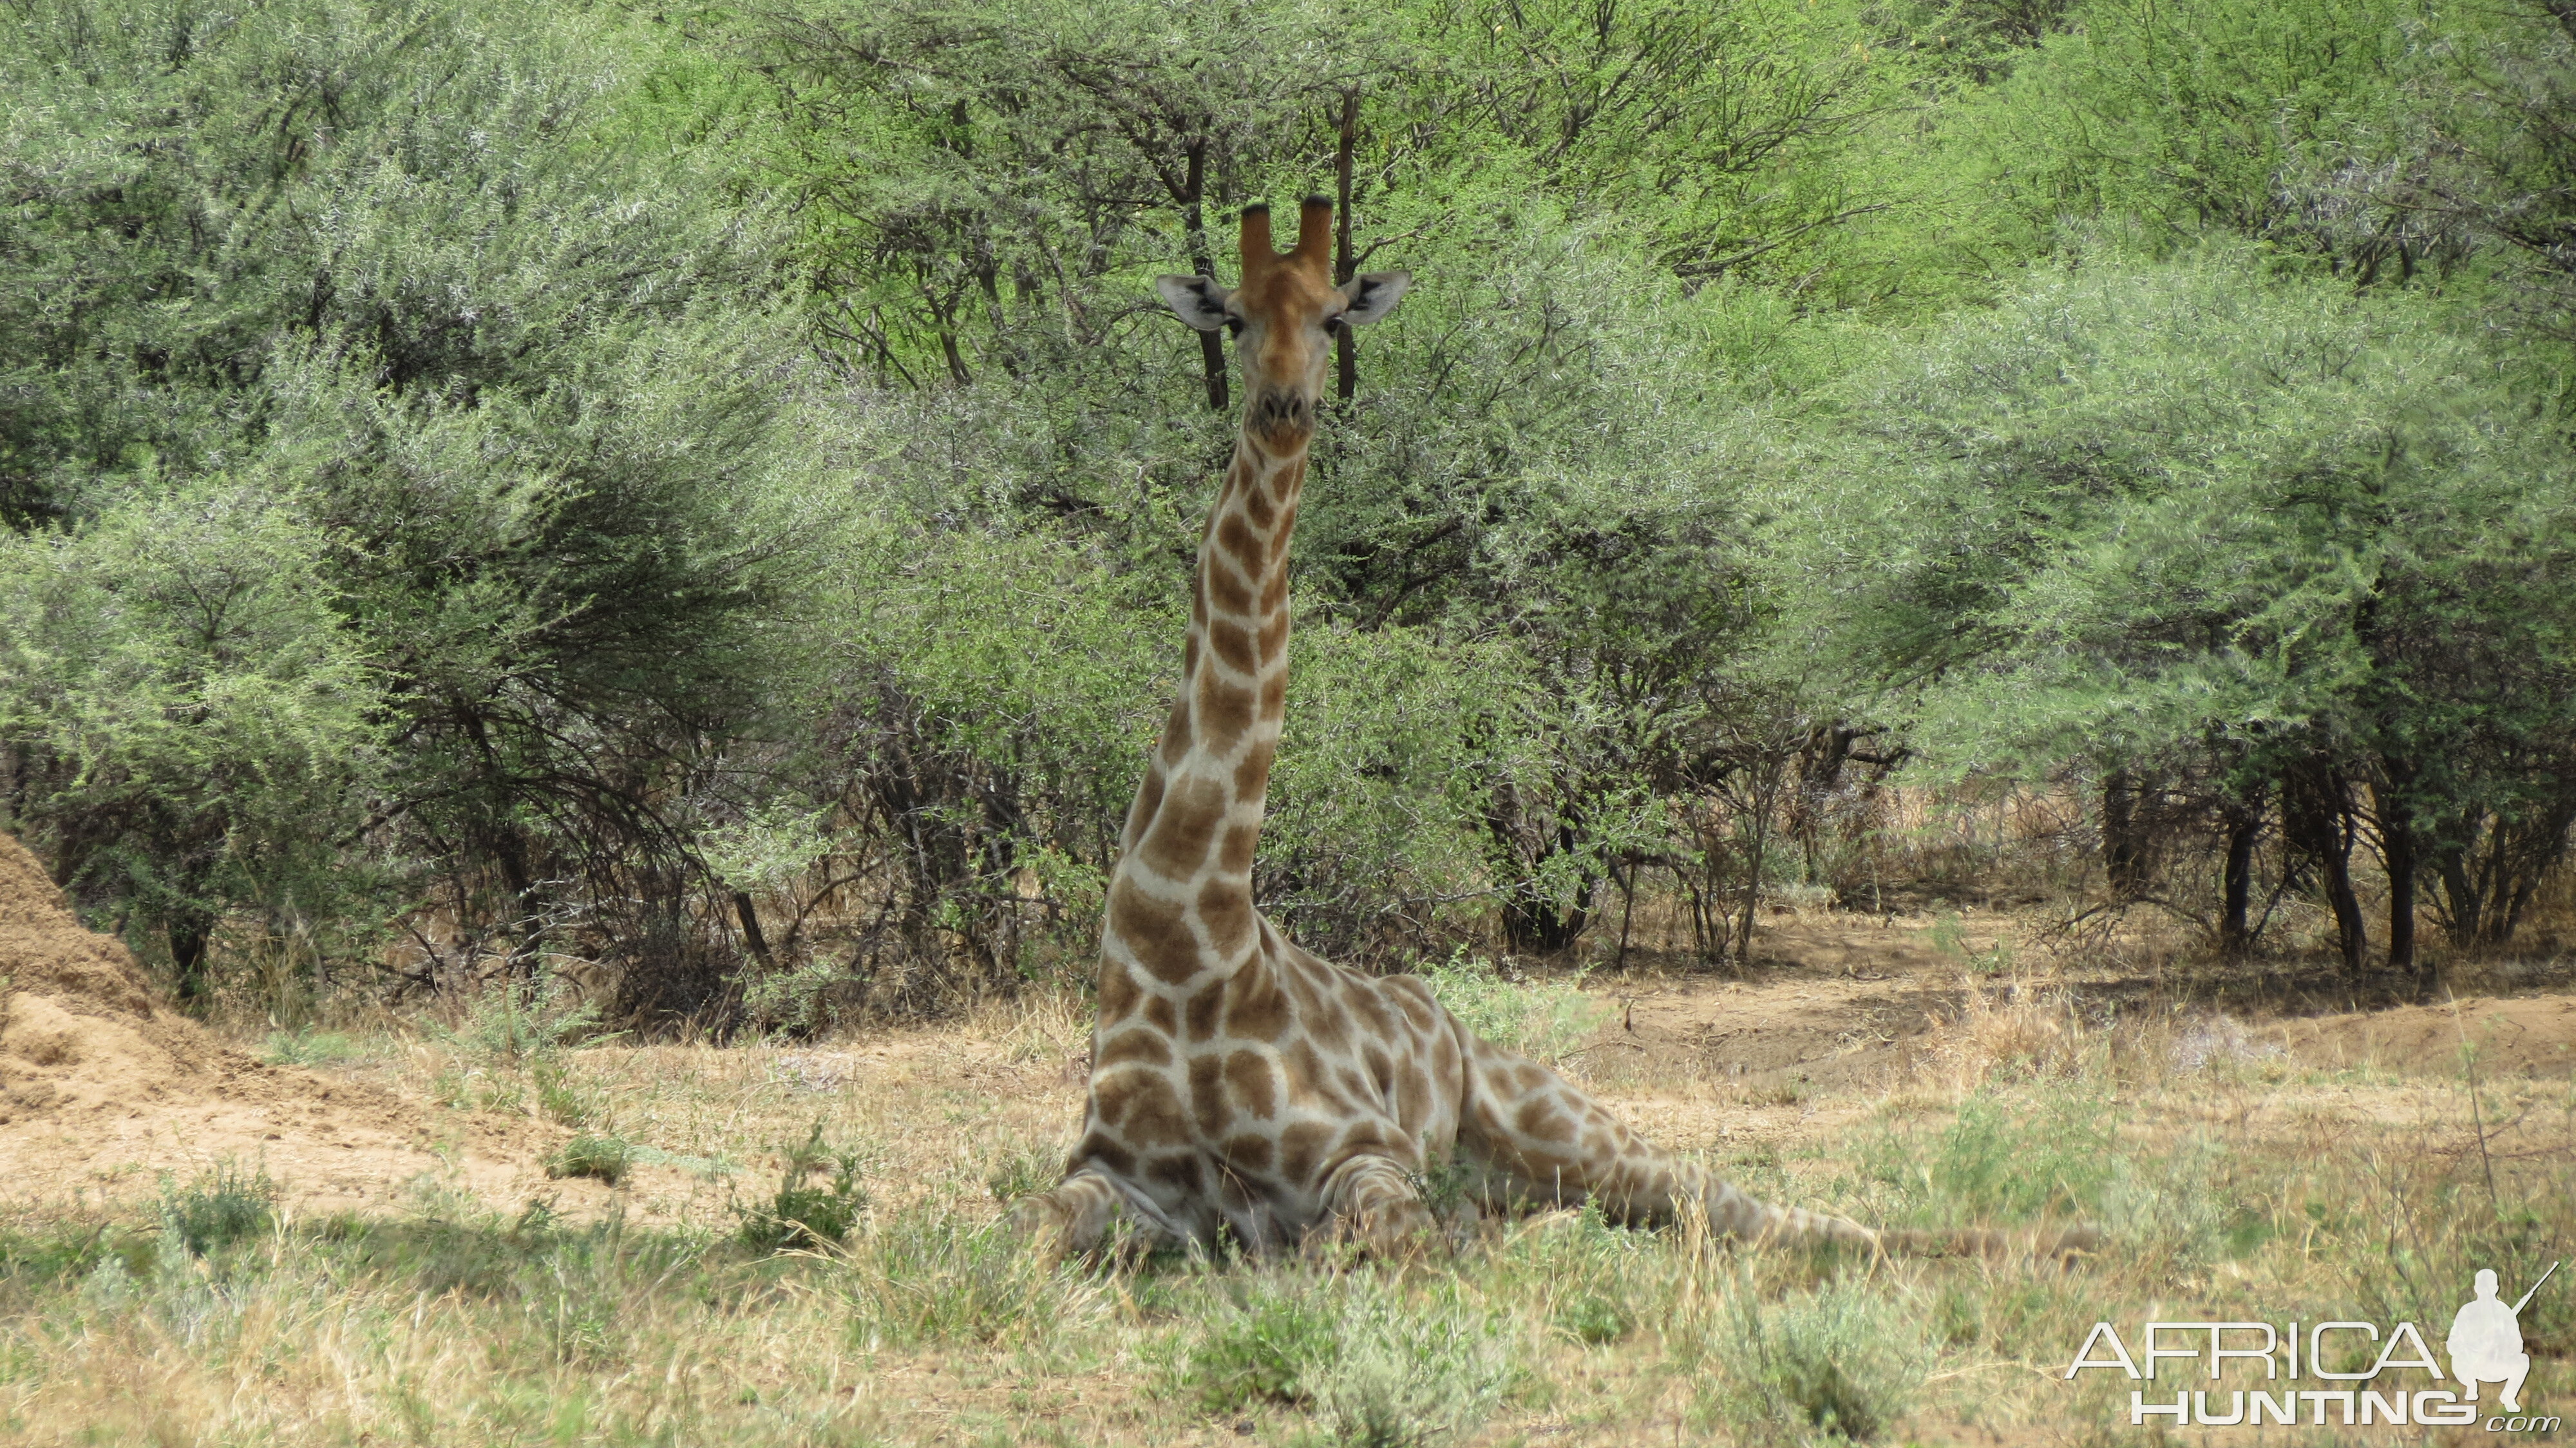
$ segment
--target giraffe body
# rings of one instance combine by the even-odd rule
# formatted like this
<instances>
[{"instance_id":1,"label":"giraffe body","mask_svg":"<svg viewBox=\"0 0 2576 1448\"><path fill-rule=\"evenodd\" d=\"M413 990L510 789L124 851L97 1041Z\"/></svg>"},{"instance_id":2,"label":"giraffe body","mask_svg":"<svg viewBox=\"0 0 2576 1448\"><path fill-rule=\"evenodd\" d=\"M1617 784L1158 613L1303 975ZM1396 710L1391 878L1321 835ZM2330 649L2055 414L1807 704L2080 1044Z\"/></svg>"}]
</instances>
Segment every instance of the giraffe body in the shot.
<instances>
[{"instance_id":1,"label":"giraffe body","mask_svg":"<svg viewBox=\"0 0 2576 1448\"><path fill-rule=\"evenodd\" d=\"M1092 1068L1083 1132L1059 1185L1016 1206L1014 1224L1063 1252L1095 1249L1122 1217L1162 1240L1274 1252L1326 1231L1383 1251L1400 1250L1432 1226L1420 1183L1436 1166L1466 1167L1487 1205L1598 1203L1612 1219L1647 1225L1702 1211L1713 1231L1750 1238L1795 1237L1880 1246L1881 1235L1839 1218L1759 1202L1692 1162L1658 1150L1551 1070L1475 1036L1415 976L1373 977L1332 964L1299 947L1254 908L1250 870L1284 714L1289 613L1287 556L1332 333L1385 315L1410 281L1398 272L1331 285L1325 256L1330 204L1308 200L1294 252L1274 253L1266 209L1244 213L1242 286L1228 293L1206 278L1161 277L1156 286L1191 326L1235 329L1248 392L1242 430L1200 544L1181 687L1126 822L1105 911Z\"/></svg>"}]
</instances>

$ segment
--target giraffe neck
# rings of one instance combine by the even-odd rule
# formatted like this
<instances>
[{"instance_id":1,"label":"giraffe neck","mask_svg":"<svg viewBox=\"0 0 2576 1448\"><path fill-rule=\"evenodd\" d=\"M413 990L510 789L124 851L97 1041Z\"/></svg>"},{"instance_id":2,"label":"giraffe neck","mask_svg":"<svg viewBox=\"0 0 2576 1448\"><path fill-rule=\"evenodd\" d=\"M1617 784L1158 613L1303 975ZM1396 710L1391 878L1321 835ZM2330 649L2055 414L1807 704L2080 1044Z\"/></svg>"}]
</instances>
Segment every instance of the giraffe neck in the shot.
<instances>
[{"instance_id":1,"label":"giraffe neck","mask_svg":"<svg viewBox=\"0 0 2576 1448\"><path fill-rule=\"evenodd\" d=\"M1199 550L1181 687L1126 823L1118 874L1131 879L1132 916L1145 914L1148 900L1179 910L1195 928L1184 928L1198 969L1238 966L1257 938L1251 903L1252 862L1284 710L1290 616L1287 581L1288 548L1308 454L1304 436L1284 448L1247 430L1240 433L1224 485L1210 511ZM1161 978L1177 984L1181 939L1124 941ZM1139 935L1123 928L1115 899L1108 924L1112 937Z\"/></svg>"}]
</instances>

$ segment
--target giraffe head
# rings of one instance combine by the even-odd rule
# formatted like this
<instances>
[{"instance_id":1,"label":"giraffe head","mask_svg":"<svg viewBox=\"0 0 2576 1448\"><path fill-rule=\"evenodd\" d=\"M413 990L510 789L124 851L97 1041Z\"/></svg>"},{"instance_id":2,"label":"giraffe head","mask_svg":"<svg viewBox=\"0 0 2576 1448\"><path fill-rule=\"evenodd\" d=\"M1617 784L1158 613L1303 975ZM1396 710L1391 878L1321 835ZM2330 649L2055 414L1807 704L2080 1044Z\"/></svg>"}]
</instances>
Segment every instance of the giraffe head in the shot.
<instances>
[{"instance_id":1,"label":"giraffe head","mask_svg":"<svg viewBox=\"0 0 2576 1448\"><path fill-rule=\"evenodd\" d=\"M1338 287L1331 282L1331 202L1312 196L1302 203L1297 245L1285 254L1274 250L1268 206L1252 205L1241 214L1241 280L1230 290L1205 276L1157 276L1155 286L1182 321L1202 331L1233 330L1247 395L1246 427L1279 447L1302 446L1311 435L1325 372L1339 328L1374 322L1390 313L1411 282L1408 272L1365 273Z\"/></svg>"}]
</instances>

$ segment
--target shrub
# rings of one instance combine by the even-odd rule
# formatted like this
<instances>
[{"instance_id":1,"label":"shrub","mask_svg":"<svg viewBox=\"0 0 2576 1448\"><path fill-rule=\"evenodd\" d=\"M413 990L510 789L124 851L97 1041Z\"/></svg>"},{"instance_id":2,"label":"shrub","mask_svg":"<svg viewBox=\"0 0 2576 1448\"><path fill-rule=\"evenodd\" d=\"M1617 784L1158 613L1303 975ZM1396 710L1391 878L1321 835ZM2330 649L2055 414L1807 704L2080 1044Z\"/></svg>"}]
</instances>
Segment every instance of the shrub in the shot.
<instances>
[{"instance_id":1,"label":"shrub","mask_svg":"<svg viewBox=\"0 0 2576 1448\"><path fill-rule=\"evenodd\" d=\"M1307 1282L1287 1281L1261 1284L1209 1323L1179 1357L1170 1385L1212 1416L1267 1402L1303 1408L1318 1418L1333 1442L1367 1448L1414 1448L1465 1433L1492 1411L1516 1376L1494 1321L1447 1299L1408 1301L1391 1282L1366 1275Z\"/></svg>"},{"instance_id":2,"label":"shrub","mask_svg":"<svg viewBox=\"0 0 2576 1448\"><path fill-rule=\"evenodd\" d=\"M1272 1285L1256 1289L1236 1310L1220 1317L1189 1346L1180 1366L1180 1379L1201 1411L1217 1416L1259 1403L1304 1404L1310 1399L1313 1377L1336 1360L1340 1350L1335 1319L1312 1294Z\"/></svg>"},{"instance_id":3,"label":"shrub","mask_svg":"<svg viewBox=\"0 0 2576 1448\"><path fill-rule=\"evenodd\" d=\"M226 1161L185 1188L176 1188L165 1177L160 1208L164 1231L176 1237L190 1253L203 1256L270 1229L278 1192L263 1168L250 1173Z\"/></svg>"},{"instance_id":4,"label":"shrub","mask_svg":"<svg viewBox=\"0 0 2576 1448\"><path fill-rule=\"evenodd\" d=\"M1717 1350L1724 1371L1715 1405L1731 1422L1787 1428L1798 1437L1812 1431L1856 1443L1877 1440L1908 1407L1928 1372L1932 1351L1911 1320L1891 1303L1841 1279L1766 1306L1748 1284L1736 1295Z\"/></svg>"},{"instance_id":5,"label":"shrub","mask_svg":"<svg viewBox=\"0 0 2576 1448\"><path fill-rule=\"evenodd\" d=\"M310 1067L353 1060L361 1054L361 1049L352 1038L342 1033L313 1031L310 1027L291 1032L271 1032L259 1050L259 1059L269 1065Z\"/></svg>"},{"instance_id":6,"label":"shrub","mask_svg":"<svg viewBox=\"0 0 2576 1448\"><path fill-rule=\"evenodd\" d=\"M588 1177L615 1185L623 1181L634 1163L634 1150L629 1143L615 1137L582 1133L547 1158L545 1168L549 1178Z\"/></svg>"},{"instance_id":7,"label":"shrub","mask_svg":"<svg viewBox=\"0 0 2576 1448\"><path fill-rule=\"evenodd\" d=\"M768 1203L740 1211L739 1240L753 1251L765 1253L839 1245L847 1240L867 1200L858 1182L858 1160L854 1152L833 1152L825 1143L821 1123L817 1122L802 1145L790 1151L779 1184ZM831 1176L818 1186L811 1178L828 1167Z\"/></svg>"}]
</instances>

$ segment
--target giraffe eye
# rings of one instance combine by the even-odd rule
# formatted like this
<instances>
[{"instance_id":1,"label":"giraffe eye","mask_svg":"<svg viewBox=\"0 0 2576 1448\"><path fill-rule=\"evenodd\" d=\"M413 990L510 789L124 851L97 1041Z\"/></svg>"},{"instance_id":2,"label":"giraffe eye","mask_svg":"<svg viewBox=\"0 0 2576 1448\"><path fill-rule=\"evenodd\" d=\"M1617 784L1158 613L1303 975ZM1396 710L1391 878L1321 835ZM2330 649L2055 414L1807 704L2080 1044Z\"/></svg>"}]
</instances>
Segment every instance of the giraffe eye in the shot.
<instances>
[{"instance_id":1,"label":"giraffe eye","mask_svg":"<svg viewBox=\"0 0 2576 1448\"><path fill-rule=\"evenodd\" d=\"M1331 335L1339 332L1344 324L1344 317L1337 313L1323 318L1321 324L1324 331Z\"/></svg>"}]
</instances>

